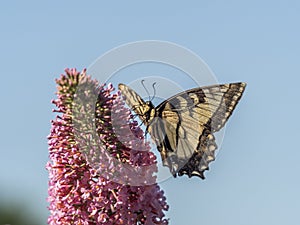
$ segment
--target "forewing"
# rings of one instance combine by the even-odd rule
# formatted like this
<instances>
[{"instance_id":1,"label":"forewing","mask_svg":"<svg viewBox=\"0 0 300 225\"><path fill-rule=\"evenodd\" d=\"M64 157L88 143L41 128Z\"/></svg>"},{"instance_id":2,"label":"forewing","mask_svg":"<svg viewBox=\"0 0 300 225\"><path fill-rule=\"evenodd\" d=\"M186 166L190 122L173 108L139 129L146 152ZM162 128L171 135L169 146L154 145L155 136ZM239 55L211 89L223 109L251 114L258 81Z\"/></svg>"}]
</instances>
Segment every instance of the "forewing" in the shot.
<instances>
[{"instance_id":1,"label":"forewing","mask_svg":"<svg viewBox=\"0 0 300 225\"><path fill-rule=\"evenodd\" d=\"M118 87L127 105L138 115L141 120L141 121L145 122L147 119L145 114L147 111L147 106L143 99L133 90L131 88L124 84L119 84Z\"/></svg>"},{"instance_id":2,"label":"forewing","mask_svg":"<svg viewBox=\"0 0 300 225\"><path fill-rule=\"evenodd\" d=\"M245 89L246 84L242 82L238 83L233 83L229 84L215 85L199 88L194 88L178 94L166 100L156 107L157 111L165 113L165 118L170 113L167 111L176 112L179 114L187 115L188 113L191 117L195 118L200 124L209 130L213 132L219 131L225 124L228 119L231 115L233 111L241 97Z\"/></svg>"}]
</instances>

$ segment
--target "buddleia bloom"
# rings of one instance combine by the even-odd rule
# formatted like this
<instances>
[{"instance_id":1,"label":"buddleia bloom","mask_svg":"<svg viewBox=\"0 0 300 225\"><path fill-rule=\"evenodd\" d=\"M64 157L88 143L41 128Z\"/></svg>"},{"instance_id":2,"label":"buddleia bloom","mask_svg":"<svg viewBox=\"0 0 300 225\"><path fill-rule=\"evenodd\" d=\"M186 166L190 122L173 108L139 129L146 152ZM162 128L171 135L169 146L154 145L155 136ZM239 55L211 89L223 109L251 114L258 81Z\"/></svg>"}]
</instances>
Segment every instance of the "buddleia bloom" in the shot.
<instances>
[{"instance_id":1,"label":"buddleia bloom","mask_svg":"<svg viewBox=\"0 0 300 225\"><path fill-rule=\"evenodd\" d=\"M48 225L72 224L76 225L121 224L128 225L145 224L149 225L156 224L169 224L164 213L169 209L163 192L155 181L156 163L156 157L150 150L150 146L144 139L144 134L128 109L124 107L119 92L113 93L114 89L112 85L104 86L87 76L85 71L78 72L74 69L66 69L64 74L57 80L57 99L52 101L57 108L53 111L57 114L55 120L51 121L52 127L48 138L50 159L46 167L49 172L49 179L48 198L50 214L48 221Z\"/></svg>"}]
</instances>

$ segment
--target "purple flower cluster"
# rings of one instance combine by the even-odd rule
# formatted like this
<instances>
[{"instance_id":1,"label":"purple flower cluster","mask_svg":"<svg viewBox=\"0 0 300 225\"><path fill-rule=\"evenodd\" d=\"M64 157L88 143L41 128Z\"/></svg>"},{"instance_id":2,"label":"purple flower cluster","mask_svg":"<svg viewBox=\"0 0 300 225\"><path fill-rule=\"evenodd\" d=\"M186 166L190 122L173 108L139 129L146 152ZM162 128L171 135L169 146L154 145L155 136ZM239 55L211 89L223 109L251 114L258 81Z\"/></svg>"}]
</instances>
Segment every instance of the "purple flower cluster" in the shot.
<instances>
[{"instance_id":1,"label":"purple flower cluster","mask_svg":"<svg viewBox=\"0 0 300 225\"><path fill-rule=\"evenodd\" d=\"M85 71L79 72L74 69L66 69L65 74L56 80L57 86L57 99L53 101L57 108L53 111L57 113L56 119L52 123L51 131L49 137L49 161L46 166L49 173L49 205L50 215L48 219L48 224L53 225L65 224L84 225L96 225L100 224L111 225L116 224L132 225L145 224L149 225L158 224L169 224L163 212L169 210L163 192L155 182L156 162L156 157L150 150L149 145L144 141L143 132L134 120L129 110L125 108L119 93L112 94L113 89L112 85L104 86L87 76Z\"/></svg>"}]
</instances>

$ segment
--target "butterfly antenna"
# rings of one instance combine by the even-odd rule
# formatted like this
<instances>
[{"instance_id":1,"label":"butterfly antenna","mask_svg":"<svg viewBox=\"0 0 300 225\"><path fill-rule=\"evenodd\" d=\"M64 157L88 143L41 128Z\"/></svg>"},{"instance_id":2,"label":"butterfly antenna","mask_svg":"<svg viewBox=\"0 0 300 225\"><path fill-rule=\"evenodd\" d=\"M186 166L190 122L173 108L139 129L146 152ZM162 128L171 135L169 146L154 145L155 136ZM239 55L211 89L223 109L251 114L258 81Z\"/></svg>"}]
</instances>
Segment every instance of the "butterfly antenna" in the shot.
<instances>
[{"instance_id":1,"label":"butterfly antenna","mask_svg":"<svg viewBox=\"0 0 300 225\"><path fill-rule=\"evenodd\" d=\"M144 80L141 80L141 84L142 84L147 94L148 94L149 100L150 102L150 94L148 90L147 89L144 84Z\"/></svg>"},{"instance_id":2,"label":"butterfly antenna","mask_svg":"<svg viewBox=\"0 0 300 225\"><path fill-rule=\"evenodd\" d=\"M155 98L156 94L156 90L155 87L156 83L155 81L152 85L154 92L154 94L150 101L151 101Z\"/></svg>"}]
</instances>

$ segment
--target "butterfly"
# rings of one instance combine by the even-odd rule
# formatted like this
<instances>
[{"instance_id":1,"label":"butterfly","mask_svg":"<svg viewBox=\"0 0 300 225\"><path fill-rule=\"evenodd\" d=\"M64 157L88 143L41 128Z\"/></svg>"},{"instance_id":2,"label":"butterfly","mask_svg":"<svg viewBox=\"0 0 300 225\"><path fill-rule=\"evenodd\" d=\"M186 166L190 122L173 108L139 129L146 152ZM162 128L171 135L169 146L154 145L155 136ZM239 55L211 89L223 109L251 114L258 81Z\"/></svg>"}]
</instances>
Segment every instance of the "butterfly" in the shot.
<instances>
[{"instance_id":1,"label":"butterfly","mask_svg":"<svg viewBox=\"0 0 300 225\"><path fill-rule=\"evenodd\" d=\"M118 87L126 103L139 117L142 122L146 127L146 133L149 133L161 155L163 165L168 167L174 177L186 174L188 177L197 176L205 180L204 171L209 170L209 163L215 160L215 152L217 148L214 133L219 131L225 124L231 115L242 95L246 87L246 83L240 82L238 83L221 84L191 89L172 96L155 107L151 101L145 101L132 89L124 84L119 84Z\"/></svg>"}]
</instances>

